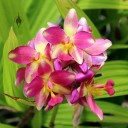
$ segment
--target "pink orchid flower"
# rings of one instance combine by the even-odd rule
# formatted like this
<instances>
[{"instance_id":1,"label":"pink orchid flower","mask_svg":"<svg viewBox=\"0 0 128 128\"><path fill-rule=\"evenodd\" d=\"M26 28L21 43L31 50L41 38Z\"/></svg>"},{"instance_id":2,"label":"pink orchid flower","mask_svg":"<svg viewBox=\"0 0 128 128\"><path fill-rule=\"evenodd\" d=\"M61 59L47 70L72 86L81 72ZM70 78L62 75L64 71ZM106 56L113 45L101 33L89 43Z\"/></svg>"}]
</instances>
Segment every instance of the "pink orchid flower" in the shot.
<instances>
[{"instance_id":1,"label":"pink orchid flower","mask_svg":"<svg viewBox=\"0 0 128 128\"><path fill-rule=\"evenodd\" d=\"M91 46L85 49L84 50L84 62L85 60L89 67L91 67L93 65L101 65L105 62L107 58L106 51L112 44L110 40L106 39L98 38L99 39L94 39L94 44ZM93 31L91 29L88 25L87 21L83 16L79 21L79 26L77 31L84 31L90 33Z\"/></svg>"},{"instance_id":2,"label":"pink orchid flower","mask_svg":"<svg viewBox=\"0 0 128 128\"><path fill-rule=\"evenodd\" d=\"M94 43L93 39L92 34L84 31L77 31L77 30L79 26L78 18L76 13L75 9L70 9L68 13L64 22L64 30L62 29L58 26L54 26L47 29L43 32L43 34L46 40L50 43L51 43L52 53L52 58L59 58L59 59L67 61L68 60L74 60L80 64L83 62L83 50L86 48L90 47Z\"/></svg>"},{"instance_id":3,"label":"pink orchid flower","mask_svg":"<svg viewBox=\"0 0 128 128\"><path fill-rule=\"evenodd\" d=\"M78 103L85 106L87 104L89 108L90 108L92 112L96 114L99 118L100 119L102 120L103 118L103 113L102 111L98 106L94 100L93 96L98 95L102 95L104 90L105 91L110 95L113 95L115 92L113 88L114 84L113 80L108 80L106 84L100 84L94 85L94 82L90 82L93 80L90 81L83 82L79 85L81 86L77 88L72 91L72 94L70 100L71 103Z\"/></svg>"},{"instance_id":4,"label":"pink orchid flower","mask_svg":"<svg viewBox=\"0 0 128 128\"><path fill-rule=\"evenodd\" d=\"M44 30L44 28L43 28L37 33L36 38L29 42L29 45L25 46L20 46L10 52L8 56L10 60L19 64L27 64L26 68L25 69L25 80L28 84L29 83L38 75L38 68L40 61L50 61L50 47L48 43L44 38L42 34L42 33ZM17 73L17 77L20 77L21 73ZM23 68L22 70L24 70ZM17 82L16 84L18 84Z\"/></svg>"},{"instance_id":5,"label":"pink orchid flower","mask_svg":"<svg viewBox=\"0 0 128 128\"><path fill-rule=\"evenodd\" d=\"M45 104L47 108L49 105L51 108L57 104L62 102L63 100L63 96L65 95L69 95L71 93L70 88L70 86L75 79L75 75L73 73L65 71L60 70L54 71L54 70L50 64L44 61L42 61L39 66L39 77L38 75L35 79L34 78L30 84L26 84L24 88L24 92L27 97L35 97L36 105L37 109L40 110Z\"/></svg>"}]
</instances>

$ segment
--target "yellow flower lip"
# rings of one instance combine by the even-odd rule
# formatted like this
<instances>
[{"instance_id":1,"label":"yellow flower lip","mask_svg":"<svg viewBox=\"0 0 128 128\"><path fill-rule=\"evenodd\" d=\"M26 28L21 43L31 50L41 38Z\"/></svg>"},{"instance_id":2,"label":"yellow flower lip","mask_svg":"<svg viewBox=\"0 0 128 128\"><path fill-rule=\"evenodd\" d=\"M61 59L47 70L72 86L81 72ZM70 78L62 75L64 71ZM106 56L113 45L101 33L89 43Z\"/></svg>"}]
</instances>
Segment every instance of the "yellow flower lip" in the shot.
<instances>
[{"instance_id":1,"label":"yellow flower lip","mask_svg":"<svg viewBox=\"0 0 128 128\"><path fill-rule=\"evenodd\" d=\"M64 44L64 47L67 54L72 47L73 47L73 43L71 42Z\"/></svg>"}]
</instances>

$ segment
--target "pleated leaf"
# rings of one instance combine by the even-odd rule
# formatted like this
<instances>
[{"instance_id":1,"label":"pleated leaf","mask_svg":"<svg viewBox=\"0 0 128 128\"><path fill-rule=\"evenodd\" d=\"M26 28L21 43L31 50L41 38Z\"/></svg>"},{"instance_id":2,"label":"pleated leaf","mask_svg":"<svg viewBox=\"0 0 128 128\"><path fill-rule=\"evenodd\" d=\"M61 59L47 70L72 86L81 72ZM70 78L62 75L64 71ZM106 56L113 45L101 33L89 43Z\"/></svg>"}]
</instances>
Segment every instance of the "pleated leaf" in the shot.
<instances>
[{"instance_id":1,"label":"pleated leaf","mask_svg":"<svg viewBox=\"0 0 128 128\"><path fill-rule=\"evenodd\" d=\"M77 5L82 9L128 9L128 2L123 0L97 0L99 1L93 0L86 0L86 3L85 0L78 0Z\"/></svg>"},{"instance_id":2,"label":"pleated leaf","mask_svg":"<svg viewBox=\"0 0 128 128\"><path fill-rule=\"evenodd\" d=\"M3 128L16 128L16 127L9 125L1 123L0 122L0 127Z\"/></svg>"},{"instance_id":3,"label":"pleated leaf","mask_svg":"<svg viewBox=\"0 0 128 128\"><path fill-rule=\"evenodd\" d=\"M7 41L5 43L3 51L3 92L12 96L21 97L22 99L23 95L22 88L21 86L18 87L14 86L15 80L15 75L18 68L18 65L13 62L11 62L8 58L8 53L18 45L18 41L16 36L13 30L13 28L11 28L9 34ZM16 101L12 99L12 101L9 97L5 97L6 101L9 106L11 106L16 109L22 111L20 110L24 110L25 106L24 106Z\"/></svg>"},{"instance_id":4,"label":"pleated leaf","mask_svg":"<svg viewBox=\"0 0 128 128\"><path fill-rule=\"evenodd\" d=\"M52 0L38 0L38 3L37 0L31 0L25 1L27 0L22 0L22 5L26 5L22 7L24 8L24 9L27 17L29 21L30 28L31 30L32 36L34 36L40 28L45 27L47 27L47 22L58 23L59 17L60 15L58 10L56 6L54 1Z\"/></svg>"}]
</instances>

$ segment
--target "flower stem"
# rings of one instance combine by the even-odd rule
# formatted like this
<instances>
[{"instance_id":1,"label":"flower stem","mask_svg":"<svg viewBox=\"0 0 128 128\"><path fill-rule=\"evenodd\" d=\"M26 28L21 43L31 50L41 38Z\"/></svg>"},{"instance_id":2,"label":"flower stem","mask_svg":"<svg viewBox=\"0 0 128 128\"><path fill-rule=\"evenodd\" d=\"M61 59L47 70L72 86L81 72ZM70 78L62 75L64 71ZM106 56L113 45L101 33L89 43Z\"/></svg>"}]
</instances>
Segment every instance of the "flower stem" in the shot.
<instances>
[{"instance_id":1,"label":"flower stem","mask_svg":"<svg viewBox=\"0 0 128 128\"><path fill-rule=\"evenodd\" d=\"M59 106L57 106L59 105L55 106L53 112L49 126L51 128L55 127L54 126L54 124L57 113Z\"/></svg>"}]
</instances>

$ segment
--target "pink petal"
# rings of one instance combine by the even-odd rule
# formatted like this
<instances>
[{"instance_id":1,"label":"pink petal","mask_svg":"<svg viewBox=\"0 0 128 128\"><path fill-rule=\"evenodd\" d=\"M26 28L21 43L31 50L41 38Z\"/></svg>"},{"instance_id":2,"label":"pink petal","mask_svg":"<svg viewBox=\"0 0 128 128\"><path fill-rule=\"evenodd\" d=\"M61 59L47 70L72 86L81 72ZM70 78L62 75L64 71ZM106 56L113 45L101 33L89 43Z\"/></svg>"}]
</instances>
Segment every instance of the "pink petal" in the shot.
<instances>
[{"instance_id":1,"label":"pink petal","mask_svg":"<svg viewBox=\"0 0 128 128\"><path fill-rule=\"evenodd\" d=\"M49 94L49 93L45 88L41 88L43 89L37 94L35 98L36 104L37 109L40 110L41 110L43 106L44 106L47 101Z\"/></svg>"},{"instance_id":2,"label":"pink petal","mask_svg":"<svg viewBox=\"0 0 128 128\"><path fill-rule=\"evenodd\" d=\"M21 68L20 68L17 70L16 77L15 85L18 86L19 85L21 81L25 79L25 68L23 67Z\"/></svg>"},{"instance_id":3,"label":"pink petal","mask_svg":"<svg viewBox=\"0 0 128 128\"><path fill-rule=\"evenodd\" d=\"M65 71L55 71L53 72L52 72L50 76L50 80L57 84L64 86L70 85L75 79L75 75L73 73Z\"/></svg>"},{"instance_id":4,"label":"pink petal","mask_svg":"<svg viewBox=\"0 0 128 128\"><path fill-rule=\"evenodd\" d=\"M105 39L96 39L94 44L90 47L85 50L88 54L93 55L97 55L102 53L106 51L112 44L113 43L109 40L107 39L103 40Z\"/></svg>"},{"instance_id":5,"label":"pink petal","mask_svg":"<svg viewBox=\"0 0 128 128\"><path fill-rule=\"evenodd\" d=\"M86 63L87 62L84 62L78 66L81 68L82 72L86 73L88 71L88 67Z\"/></svg>"},{"instance_id":6,"label":"pink petal","mask_svg":"<svg viewBox=\"0 0 128 128\"><path fill-rule=\"evenodd\" d=\"M83 82L88 80L92 78L94 74L92 71L88 70L88 72L84 74L85 73L80 72L82 73L77 73L76 76L76 81L79 82Z\"/></svg>"},{"instance_id":7,"label":"pink petal","mask_svg":"<svg viewBox=\"0 0 128 128\"><path fill-rule=\"evenodd\" d=\"M70 52L70 54L77 63L82 64L83 62L83 51L74 46L69 52Z\"/></svg>"},{"instance_id":8,"label":"pink petal","mask_svg":"<svg viewBox=\"0 0 128 128\"><path fill-rule=\"evenodd\" d=\"M114 83L114 81L112 80L108 80L105 86L105 90L107 91L110 96L114 94L115 92L114 87L113 89Z\"/></svg>"},{"instance_id":9,"label":"pink petal","mask_svg":"<svg viewBox=\"0 0 128 128\"><path fill-rule=\"evenodd\" d=\"M103 120L103 112L102 111L95 102L92 95L88 95L86 99L87 101L87 103L92 112L96 114L99 118L101 120Z\"/></svg>"},{"instance_id":10,"label":"pink petal","mask_svg":"<svg viewBox=\"0 0 128 128\"><path fill-rule=\"evenodd\" d=\"M35 39L34 39L30 41L29 40L28 44L31 48L35 49L35 47L34 43Z\"/></svg>"},{"instance_id":11,"label":"pink petal","mask_svg":"<svg viewBox=\"0 0 128 128\"><path fill-rule=\"evenodd\" d=\"M72 92L71 96L70 101L72 104L76 102L79 98L79 94L77 90L78 89L74 89Z\"/></svg>"},{"instance_id":12,"label":"pink petal","mask_svg":"<svg viewBox=\"0 0 128 128\"><path fill-rule=\"evenodd\" d=\"M43 60L42 59L39 65L38 72L40 76L41 74L42 78L48 78L50 75L53 69L52 70L52 65L49 65L51 64Z\"/></svg>"},{"instance_id":13,"label":"pink petal","mask_svg":"<svg viewBox=\"0 0 128 128\"><path fill-rule=\"evenodd\" d=\"M81 72L86 73L88 70L88 66L85 61L81 64L78 64L74 66L74 68L77 72Z\"/></svg>"},{"instance_id":14,"label":"pink petal","mask_svg":"<svg viewBox=\"0 0 128 128\"><path fill-rule=\"evenodd\" d=\"M49 59L47 60L51 61L51 49L50 44L46 44L48 45L46 46L44 51L42 53L44 57L45 55L46 59Z\"/></svg>"},{"instance_id":15,"label":"pink petal","mask_svg":"<svg viewBox=\"0 0 128 128\"><path fill-rule=\"evenodd\" d=\"M62 70L62 61L59 59L55 59L54 64L54 69L57 70Z\"/></svg>"},{"instance_id":16,"label":"pink petal","mask_svg":"<svg viewBox=\"0 0 128 128\"><path fill-rule=\"evenodd\" d=\"M92 65L92 56L84 52L84 60L88 67L89 69Z\"/></svg>"},{"instance_id":17,"label":"pink petal","mask_svg":"<svg viewBox=\"0 0 128 128\"><path fill-rule=\"evenodd\" d=\"M33 80L32 81L29 85L28 83L27 86L25 88L25 93L27 94L24 94L28 97L32 97L37 95L41 90L43 86L43 82L42 78L38 77L37 77Z\"/></svg>"},{"instance_id":18,"label":"pink petal","mask_svg":"<svg viewBox=\"0 0 128 128\"><path fill-rule=\"evenodd\" d=\"M85 82L81 82L79 89L79 97L81 97L81 98L86 96L88 92L87 91L86 87L85 86Z\"/></svg>"},{"instance_id":19,"label":"pink petal","mask_svg":"<svg viewBox=\"0 0 128 128\"><path fill-rule=\"evenodd\" d=\"M54 90L52 91L59 94L68 95L69 95L71 91L70 90L70 89L60 85L56 84L55 83L52 89Z\"/></svg>"},{"instance_id":20,"label":"pink petal","mask_svg":"<svg viewBox=\"0 0 128 128\"><path fill-rule=\"evenodd\" d=\"M29 83L38 75L38 71L39 63L37 61L33 61L33 62L29 64L26 66L25 75L25 80L28 84Z\"/></svg>"},{"instance_id":21,"label":"pink petal","mask_svg":"<svg viewBox=\"0 0 128 128\"><path fill-rule=\"evenodd\" d=\"M79 48L84 50L89 47L93 45L94 44L94 40L91 34L87 32L81 31L79 32L77 32L74 37L74 45Z\"/></svg>"},{"instance_id":22,"label":"pink petal","mask_svg":"<svg viewBox=\"0 0 128 128\"><path fill-rule=\"evenodd\" d=\"M43 29L40 29L36 36L34 43L35 44L35 48L37 52L43 53L48 43L43 36L43 32L45 29L46 28L41 28Z\"/></svg>"},{"instance_id":23,"label":"pink petal","mask_svg":"<svg viewBox=\"0 0 128 128\"><path fill-rule=\"evenodd\" d=\"M84 31L89 32L89 29L87 21L83 16L79 21L79 24L78 31Z\"/></svg>"},{"instance_id":24,"label":"pink petal","mask_svg":"<svg viewBox=\"0 0 128 128\"><path fill-rule=\"evenodd\" d=\"M78 102L80 105L85 106L86 106L87 102L86 103L86 98L85 97L81 97Z\"/></svg>"},{"instance_id":25,"label":"pink petal","mask_svg":"<svg viewBox=\"0 0 128 128\"><path fill-rule=\"evenodd\" d=\"M68 36L72 36L76 33L78 26L78 19L75 9L71 8L73 9L70 9L65 19L64 24L64 30Z\"/></svg>"},{"instance_id":26,"label":"pink petal","mask_svg":"<svg viewBox=\"0 0 128 128\"><path fill-rule=\"evenodd\" d=\"M9 59L17 63L22 64L27 64L32 62L35 57L36 53L36 51L32 48L28 46L21 46L19 47L18 47L10 52L9 53L8 55Z\"/></svg>"},{"instance_id":27,"label":"pink petal","mask_svg":"<svg viewBox=\"0 0 128 128\"><path fill-rule=\"evenodd\" d=\"M64 39L65 38L65 34L63 30L59 27L58 26L56 27L51 27L45 30L43 33L44 38L49 42L54 45L57 44L61 43Z\"/></svg>"},{"instance_id":28,"label":"pink petal","mask_svg":"<svg viewBox=\"0 0 128 128\"><path fill-rule=\"evenodd\" d=\"M49 106L55 106L57 104L62 102L63 100L63 98L58 96L54 96L56 95L52 96L51 97L51 98L49 102L48 103Z\"/></svg>"},{"instance_id":29,"label":"pink petal","mask_svg":"<svg viewBox=\"0 0 128 128\"><path fill-rule=\"evenodd\" d=\"M93 56L92 57L92 64L95 65L99 65L106 61L107 57L107 55L105 54L99 54L101 55Z\"/></svg>"}]
</instances>

